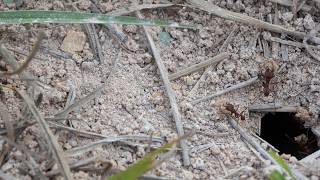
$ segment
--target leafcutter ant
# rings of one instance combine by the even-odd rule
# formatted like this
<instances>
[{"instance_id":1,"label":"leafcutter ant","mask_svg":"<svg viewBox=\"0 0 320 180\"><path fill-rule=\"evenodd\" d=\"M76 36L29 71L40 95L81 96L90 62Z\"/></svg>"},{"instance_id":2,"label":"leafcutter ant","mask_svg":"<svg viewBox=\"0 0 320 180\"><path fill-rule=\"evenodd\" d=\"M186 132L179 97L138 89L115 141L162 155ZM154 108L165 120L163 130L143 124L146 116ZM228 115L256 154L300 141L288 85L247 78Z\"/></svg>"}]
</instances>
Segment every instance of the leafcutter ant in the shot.
<instances>
[{"instance_id":1,"label":"leafcutter ant","mask_svg":"<svg viewBox=\"0 0 320 180\"><path fill-rule=\"evenodd\" d=\"M275 77L275 74L278 68L278 66L276 62L272 60L270 60L268 61L262 65L261 70L259 74L259 77L262 82L263 90L263 92L265 96L269 96L269 95L271 91L270 85L270 81Z\"/></svg>"},{"instance_id":2,"label":"leafcutter ant","mask_svg":"<svg viewBox=\"0 0 320 180\"><path fill-rule=\"evenodd\" d=\"M243 121L245 120L245 116L244 114L245 110L241 112L238 112L238 111L233 104L228 102L224 100L217 100L219 101L215 102L215 106L224 114L230 114L234 116L234 117L242 120Z\"/></svg>"},{"instance_id":3,"label":"leafcutter ant","mask_svg":"<svg viewBox=\"0 0 320 180\"><path fill-rule=\"evenodd\" d=\"M235 108L233 104L227 103L224 105L225 110L229 111L229 112L235 116L236 118L240 118L243 122L245 120L244 111L243 111L239 113Z\"/></svg>"}]
</instances>

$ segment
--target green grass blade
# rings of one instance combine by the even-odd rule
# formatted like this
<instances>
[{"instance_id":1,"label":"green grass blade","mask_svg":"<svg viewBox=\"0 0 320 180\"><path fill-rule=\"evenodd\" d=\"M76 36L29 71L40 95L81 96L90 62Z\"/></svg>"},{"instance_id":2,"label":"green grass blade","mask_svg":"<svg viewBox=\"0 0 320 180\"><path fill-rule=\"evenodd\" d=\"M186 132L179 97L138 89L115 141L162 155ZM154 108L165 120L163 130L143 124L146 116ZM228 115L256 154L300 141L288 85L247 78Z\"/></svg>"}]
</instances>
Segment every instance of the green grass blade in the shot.
<instances>
[{"instance_id":1,"label":"green grass blade","mask_svg":"<svg viewBox=\"0 0 320 180\"><path fill-rule=\"evenodd\" d=\"M93 13L76 12L66 11L48 11L26 10L17 11L4 11L0 12L0 24L29 24L38 23L36 24L43 23L62 23L83 24L87 23L100 24L131 24L135 25L158 26L164 27L187 28L194 28L189 25L181 25L177 23L173 22L169 22L164 20L149 20L139 19L134 17L124 16L111 16L103 14Z\"/></svg>"},{"instance_id":2,"label":"green grass blade","mask_svg":"<svg viewBox=\"0 0 320 180\"><path fill-rule=\"evenodd\" d=\"M288 165L283 158L282 158L278 155L277 154L277 153L271 150L268 151L268 152L272 157L273 159L277 161L282 168L294 179L295 179L293 175L291 170Z\"/></svg>"},{"instance_id":3,"label":"green grass blade","mask_svg":"<svg viewBox=\"0 0 320 180\"><path fill-rule=\"evenodd\" d=\"M285 178L279 171L275 170L268 176L268 179L271 180L285 180Z\"/></svg>"},{"instance_id":4,"label":"green grass blade","mask_svg":"<svg viewBox=\"0 0 320 180\"><path fill-rule=\"evenodd\" d=\"M146 155L145 157L129 167L128 168L127 170L114 175L108 178L108 180L135 180L153 168L156 162L156 159L157 155L158 155L165 152L169 148L170 148L180 140L176 140L172 142L164 145L161 147Z\"/></svg>"}]
</instances>

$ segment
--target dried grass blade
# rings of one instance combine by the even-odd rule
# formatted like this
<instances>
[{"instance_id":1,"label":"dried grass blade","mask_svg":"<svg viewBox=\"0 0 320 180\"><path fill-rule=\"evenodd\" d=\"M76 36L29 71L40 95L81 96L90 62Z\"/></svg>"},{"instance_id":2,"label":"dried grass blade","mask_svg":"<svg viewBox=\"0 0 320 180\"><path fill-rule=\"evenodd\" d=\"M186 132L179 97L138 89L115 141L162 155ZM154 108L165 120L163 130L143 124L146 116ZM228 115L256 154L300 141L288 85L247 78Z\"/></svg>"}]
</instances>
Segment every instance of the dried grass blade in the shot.
<instances>
[{"instance_id":1,"label":"dried grass blade","mask_svg":"<svg viewBox=\"0 0 320 180\"><path fill-rule=\"evenodd\" d=\"M85 97L73 104L69 106L62 111L56 114L55 117L63 117L70 113L71 112L76 110L93 99L101 95L102 90L104 89L105 85L103 85L101 86L91 93Z\"/></svg>"},{"instance_id":2,"label":"dried grass blade","mask_svg":"<svg viewBox=\"0 0 320 180\"><path fill-rule=\"evenodd\" d=\"M51 131L48 125L40 113L35 105L33 100L23 91L21 90L17 90L17 91L22 98L23 98L27 105L29 109L38 123L43 133L47 140L51 150L54 155L55 158L62 174L63 174L64 178L69 180L72 179L70 168L65 159L65 157L63 157L63 152L57 140Z\"/></svg>"}]
</instances>

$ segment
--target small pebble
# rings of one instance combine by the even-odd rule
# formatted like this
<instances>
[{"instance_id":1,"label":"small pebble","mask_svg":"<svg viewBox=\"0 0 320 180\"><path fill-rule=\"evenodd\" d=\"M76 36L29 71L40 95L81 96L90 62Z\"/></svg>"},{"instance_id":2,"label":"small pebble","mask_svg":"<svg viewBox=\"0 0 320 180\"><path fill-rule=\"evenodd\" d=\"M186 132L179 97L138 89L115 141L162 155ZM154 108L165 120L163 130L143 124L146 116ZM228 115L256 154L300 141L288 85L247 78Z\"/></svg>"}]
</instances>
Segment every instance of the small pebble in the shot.
<instances>
[{"instance_id":1,"label":"small pebble","mask_svg":"<svg viewBox=\"0 0 320 180\"><path fill-rule=\"evenodd\" d=\"M194 168L201 170L203 170L205 168L205 164L203 160L199 158L197 158L195 163L193 164Z\"/></svg>"},{"instance_id":2,"label":"small pebble","mask_svg":"<svg viewBox=\"0 0 320 180\"><path fill-rule=\"evenodd\" d=\"M282 14L281 18L285 21L287 22L292 20L293 18L293 13L291 12L286 12Z\"/></svg>"},{"instance_id":3,"label":"small pebble","mask_svg":"<svg viewBox=\"0 0 320 180\"><path fill-rule=\"evenodd\" d=\"M230 72L234 71L235 67L236 68L235 64L230 62L231 63L227 63L224 67L224 70Z\"/></svg>"},{"instance_id":4,"label":"small pebble","mask_svg":"<svg viewBox=\"0 0 320 180\"><path fill-rule=\"evenodd\" d=\"M311 15L309 14L307 14L304 19L304 20L303 24L306 29L309 30L315 29L315 24L314 20L313 20Z\"/></svg>"},{"instance_id":5,"label":"small pebble","mask_svg":"<svg viewBox=\"0 0 320 180\"><path fill-rule=\"evenodd\" d=\"M67 148L67 150L72 148L72 147L69 143L65 143L63 146L66 150Z\"/></svg>"},{"instance_id":6,"label":"small pebble","mask_svg":"<svg viewBox=\"0 0 320 180\"><path fill-rule=\"evenodd\" d=\"M86 40L86 35L82 32L78 32L71 30L67 32L67 34L63 41L63 42L60 48L64 51L66 52L73 53L80 51L82 51L84 47Z\"/></svg>"}]
</instances>

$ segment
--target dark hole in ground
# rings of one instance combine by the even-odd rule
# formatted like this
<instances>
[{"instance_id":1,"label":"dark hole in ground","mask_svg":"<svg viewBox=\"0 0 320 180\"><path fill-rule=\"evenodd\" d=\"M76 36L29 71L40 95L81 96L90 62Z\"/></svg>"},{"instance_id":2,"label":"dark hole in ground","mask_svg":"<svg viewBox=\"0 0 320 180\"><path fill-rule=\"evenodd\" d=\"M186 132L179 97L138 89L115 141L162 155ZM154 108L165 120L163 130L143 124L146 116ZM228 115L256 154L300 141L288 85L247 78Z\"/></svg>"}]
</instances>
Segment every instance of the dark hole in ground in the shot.
<instances>
[{"instance_id":1,"label":"dark hole in ground","mask_svg":"<svg viewBox=\"0 0 320 180\"><path fill-rule=\"evenodd\" d=\"M281 155L282 153L289 154L294 156L299 160L311 154L319 149L317 145L317 137L313 133L310 128L305 128L302 122L294 116L294 113L280 112L282 113L267 113L261 120L261 133L260 137L262 138L279 150Z\"/></svg>"}]
</instances>

